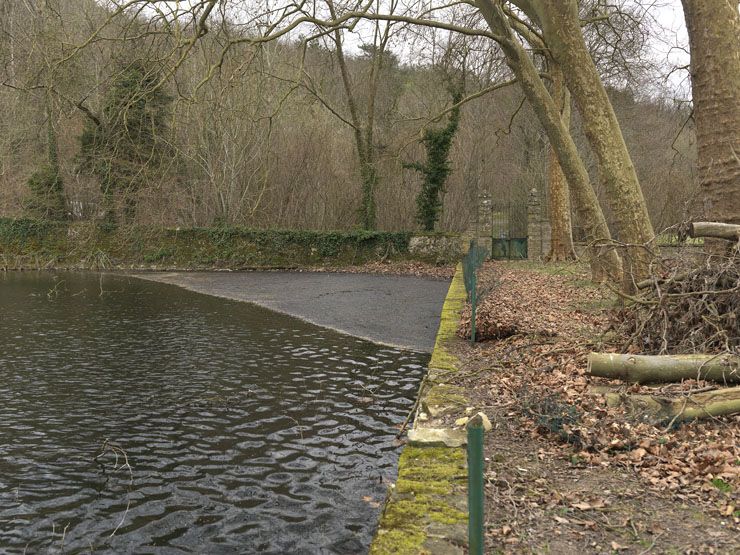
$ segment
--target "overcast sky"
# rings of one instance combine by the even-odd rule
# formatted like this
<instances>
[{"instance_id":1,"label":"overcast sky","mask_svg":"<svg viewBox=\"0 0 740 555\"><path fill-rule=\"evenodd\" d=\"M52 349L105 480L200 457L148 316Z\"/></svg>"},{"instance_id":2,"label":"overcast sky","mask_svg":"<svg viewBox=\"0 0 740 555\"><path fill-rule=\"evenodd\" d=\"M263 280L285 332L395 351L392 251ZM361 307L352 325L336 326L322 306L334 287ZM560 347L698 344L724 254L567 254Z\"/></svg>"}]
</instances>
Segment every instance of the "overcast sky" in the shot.
<instances>
[{"instance_id":1,"label":"overcast sky","mask_svg":"<svg viewBox=\"0 0 740 555\"><path fill-rule=\"evenodd\" d=\"M660 0L647 10L648 12L663 29L660 37L656 37L653 41L653 47L657 58L666 69L666 75L674 67L688 66L689 62L688 41L682 7L680 0ZM678 96L684 99L688 98L690 87L688 81L688 72L684 70L677 70L668 77L670 83L669 87L676 90Z\"/></svg>"},{"instance_id":2,"label":"overcast sky","mask_svg":"<svg viewBox=\"0 0 740 555\"><path fill-rule=\"evenodd\" d=\"M690 87L688 71L675 69L689 64L688 39L686 32L681 0L642 0L638 3L646 12L648 17L652 20L653 34L651 38L652 56L660 67L660 71L664 79L664 88L663 92L672 91L675 98L683 100L690 98ZM175 11L185 5L190 7L192 0L187 0L180 3L166 2ZM357 37L347 37L347 45L350 52L354 50L357 42ZM243 5L256 7L261 4L260 0L251 0ZM638 4L637 0L632 1Z\"/></svg>"}]
</instances>

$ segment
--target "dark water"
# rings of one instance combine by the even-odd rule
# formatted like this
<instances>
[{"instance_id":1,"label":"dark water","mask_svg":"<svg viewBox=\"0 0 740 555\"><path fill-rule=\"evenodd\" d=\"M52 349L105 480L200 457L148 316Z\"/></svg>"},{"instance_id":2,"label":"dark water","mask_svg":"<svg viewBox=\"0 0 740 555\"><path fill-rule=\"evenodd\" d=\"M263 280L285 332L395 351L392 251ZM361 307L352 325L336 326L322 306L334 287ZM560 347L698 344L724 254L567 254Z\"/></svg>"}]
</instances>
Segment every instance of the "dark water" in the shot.
<instances>
[{"instance_id":1,"label":"dark water","mask_svg":"<svg viewBox=\"0 0 740 555\"><path fill-rule=\"evenodd\" d=\"M0 275L0 553L181 553L360 553L366 551L377 521L388 478L392 479L398 452L392 437L410 406L426 361L423 355L401 352L324 330L253 306L195 294L174 287L115 276L70 273Z\"/></svg>"}]
</instances>

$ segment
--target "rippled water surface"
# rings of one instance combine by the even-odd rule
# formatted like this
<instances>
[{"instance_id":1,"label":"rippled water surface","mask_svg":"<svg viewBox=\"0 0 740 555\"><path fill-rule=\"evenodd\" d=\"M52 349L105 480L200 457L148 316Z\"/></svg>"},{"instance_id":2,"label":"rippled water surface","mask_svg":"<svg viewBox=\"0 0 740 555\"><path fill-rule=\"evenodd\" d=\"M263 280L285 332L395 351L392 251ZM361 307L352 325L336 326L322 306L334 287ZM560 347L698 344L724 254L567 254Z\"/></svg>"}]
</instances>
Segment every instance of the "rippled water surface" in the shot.
<instances>
[{"instance_id":1,"label":"rippled water surface","mask_svg":"<svg viewBox=\"0 0 740 555\"><path fill-rule=\"evenodd\" d=\"M249 305L199 295L170 286L114 276L67 273L0 274L0 552L219 553L360 553L368 549L388 480L392 479L398 452L393 440L396 428L408 412L426 361L424 356L392 350L323 329Z\"/></svg>"}]
</instances>

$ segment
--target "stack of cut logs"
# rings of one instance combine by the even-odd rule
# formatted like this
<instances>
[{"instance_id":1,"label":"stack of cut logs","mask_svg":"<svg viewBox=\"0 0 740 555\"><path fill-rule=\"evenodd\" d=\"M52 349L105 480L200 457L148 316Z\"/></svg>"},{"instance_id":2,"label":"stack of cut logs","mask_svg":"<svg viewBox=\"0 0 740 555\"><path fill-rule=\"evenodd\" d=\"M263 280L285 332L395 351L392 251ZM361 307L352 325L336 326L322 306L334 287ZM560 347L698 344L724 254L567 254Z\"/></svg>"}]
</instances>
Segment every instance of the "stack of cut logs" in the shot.
<instances>
[{"instance_id":1,"label":"stack of cut logs","mask_svg":"<svg viewBox=\"0 0 740 555\"><path fill-rule=\"evenodd\" d=\"M591 353L588 362L588 371L591 375L636 384L663 384L694 380L709 384L682 391L680 396L623 394L609 394L606 401L611 405L622 404L628 408L655 415L658 420L674 422L727 415L740 414L740 338L738 333L740 317L734 307L740 306L740 280L734 272L733 283L722 285L723 305L736 313L713 315L723 318L723 322L731 322L721 330L723 346L710 354L703 353L646 355L607 353ZM733 264L737 264L740 241L740 225L710 222L691 223L690 236L724 239L733 242L729 261ZM643 307L635 310L651 311L661 306L665 320L667 312L664 308L665 292L658 291L657 300L646 301ZM682 300L691 295L712 295L710 290L677 294ZM662 352L672 349L665 341L667 324L662 329L663 342ZM644 324L648 319L643 317L640 330L645 335ZM658 281L647 279L645 286ZM701 317L710 324L714 325L712 319Z\"/></svg>"}]
</instances>

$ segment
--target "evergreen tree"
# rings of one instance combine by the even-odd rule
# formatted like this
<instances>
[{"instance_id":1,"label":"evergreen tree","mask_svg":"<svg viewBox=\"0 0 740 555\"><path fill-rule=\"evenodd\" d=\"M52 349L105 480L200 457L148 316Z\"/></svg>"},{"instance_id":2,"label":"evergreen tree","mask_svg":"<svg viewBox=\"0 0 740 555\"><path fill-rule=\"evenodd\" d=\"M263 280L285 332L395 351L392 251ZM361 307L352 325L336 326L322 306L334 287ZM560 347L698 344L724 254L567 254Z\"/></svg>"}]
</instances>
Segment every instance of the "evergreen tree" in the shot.
<instances>
[{"instance_id":1,"label":"evergreen tree","mask_svg":"<svg viewBox=\"0 0 740 555\"><path fill-rule=\"evenodd\" d=\"M31 175L27 182L30 192L29 196L23 201L23 206L28 215L36 219L53 220L64 220L67 216L64 197L63 183L58 170L50 165L44 165Z\"/></svg>"},{"instance_id":2,"label":"evergreen tree","mask_svg":"<svg viewBox=\"0 0 740 555\"><path fill-rule=\"evenodd\" d=\"M169 150L164 139L167 131L167 117L172 99L159 86L159 74L137 60L124 66L114 80L105 100L102 116L89 118L80 138L81 149L79 159L81 169L99 180L104 199L107 218L114 219L114 201L117 196L123 203L125 219L130 221L136 213L136 193L161 170Z\"/></svg>"}]
</instances>

